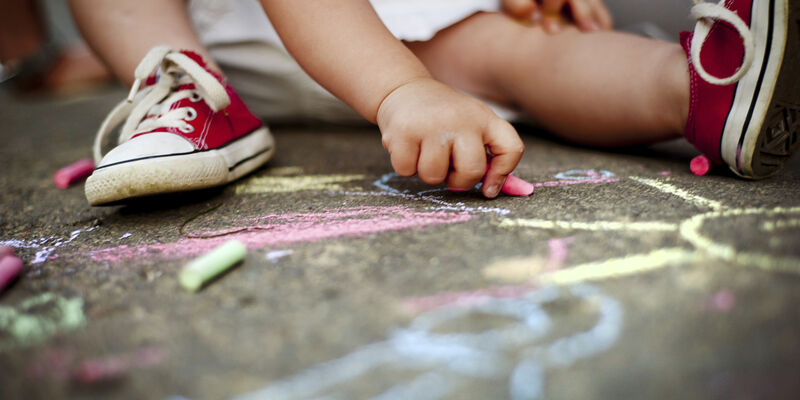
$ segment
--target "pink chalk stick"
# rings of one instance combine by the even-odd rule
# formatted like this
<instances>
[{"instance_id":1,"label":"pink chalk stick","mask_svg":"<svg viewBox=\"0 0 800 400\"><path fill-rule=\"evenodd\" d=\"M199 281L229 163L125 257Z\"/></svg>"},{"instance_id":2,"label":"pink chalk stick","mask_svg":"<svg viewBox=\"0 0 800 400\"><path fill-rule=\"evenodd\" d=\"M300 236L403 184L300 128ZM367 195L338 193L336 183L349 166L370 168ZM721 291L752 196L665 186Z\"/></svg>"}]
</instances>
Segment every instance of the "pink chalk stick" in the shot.
<instances>
[{"instance_id":1,"label":"pink chalk stick","mask_svg":"<svg viewBox=\"0 0 800 400\"><path fill-rule=\"evenodd\" d=\"M0 259L4 258L5 256L14 255L14 249L10 246L4 245L0 245Z\"/></svg>"},{"instance_id":2,"label":"pink chalk stick","mask_svg":"<svg viewBox=\"0 0 800 400\"><path fill-rule=\"evenodd\" d=\"M65 189L71 185L71 184L89 176L95 168L93 160L87 158L80 160L57 171L54 176L54 182L58 188Z\"/></svg>"},{"instance_id":3,"label":"pink chalk stick","mask_svg":"<svg viewBox=\"0 0 800 400\"><path fill-rule=\"evenodd\" d=\"M501 189L502 193L512 196L527 196L531 195L534 191L534 185L512 175L508 175L506 181Z\"/></svg>"},{"instance_id":4,"label":"pink chalk stick","mask_svg":"<svg viewBox=\"0 0 800 400\"><path fill-rule=\"evenodd\" d=\"M7 256L0 258L0 292L12 281L18 276L21 271L23 267L23 263L20 259L13 255L7 255Z\"/></svg>"},{"instance_id":5,"label":"pink chalk stick","mask_svg":"<svg viewBox=\"0 0 800 400\"><path fill-rule=\"evenodd\" d=\"M690 168L693 173L698 176L704 176L717 164L712 161L705 155L699 155L691 160L690 164Z\"/></svg>"}]
</instances>

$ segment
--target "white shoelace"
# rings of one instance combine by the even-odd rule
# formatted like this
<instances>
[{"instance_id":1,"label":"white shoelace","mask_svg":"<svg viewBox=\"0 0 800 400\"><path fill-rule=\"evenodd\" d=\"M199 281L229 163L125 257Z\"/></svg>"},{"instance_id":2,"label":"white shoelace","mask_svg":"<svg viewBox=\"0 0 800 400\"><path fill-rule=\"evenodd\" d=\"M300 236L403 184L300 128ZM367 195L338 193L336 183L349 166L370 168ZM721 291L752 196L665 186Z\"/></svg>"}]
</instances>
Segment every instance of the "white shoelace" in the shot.
<instances>
[{"instance_id":1,"label":"white shoelace","mask_svg":"<svg viewBox=\"0 0 800 400\"><path fill-rule=\"evenodd\" d=\"M189 98L193 101L203 100L215 112L223 109L230 104L230 99L223 85L211 74L189 57L166 46L158 46L150 50L135 70L135 80L127 99L119 103L109 114L101 125L96 135L93 148L95 163L99 163L103 156L101 146L108 134L124 120L126 120L119 134L118 144L125 142L138 133L145 132L164 127L173 127L188 133L194 128L185 121L191 121L198 115L192 107L183 107L170 110L172 104L183 99ZM161 72L156 84L139 91L140 84L159 68ZM195 90L177 90L178 86L194 82Z\"/></svg>"},{"instance_id":2,"label":"white shoelace","mask_svg":"<svg viewBox=\"0 0 800 400\"><path fill-rule=\"evenodd\" d=\"M713 84L723 86L738 82L748 71L754 62L754 41L752 33L746 24L738 14L725 7L726 0L722 0L717 4L705 2L701 0L693 0L695 4L691 11L691 16L698 20L695 30L690 51L691 59L697 73L706 81ZM713 26L716 21L723 21L728 23L736 29L743 41L744 47L744 59L741 66L732 76L724 78L714 77L705 70L702 64L700 55L704 44Z\"/></svg>"}]
</instances>

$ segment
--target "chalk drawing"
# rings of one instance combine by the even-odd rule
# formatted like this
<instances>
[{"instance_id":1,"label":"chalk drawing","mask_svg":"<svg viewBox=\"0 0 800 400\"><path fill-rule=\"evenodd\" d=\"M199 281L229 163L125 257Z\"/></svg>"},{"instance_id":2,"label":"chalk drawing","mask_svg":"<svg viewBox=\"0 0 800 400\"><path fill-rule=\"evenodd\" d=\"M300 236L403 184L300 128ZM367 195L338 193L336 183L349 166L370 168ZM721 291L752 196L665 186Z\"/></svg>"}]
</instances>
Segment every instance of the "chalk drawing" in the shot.
<instances>
[{"instance_id":1,"label":"chalk drawing","mask_svg":"<svg viewBox=\"0 0 800 400\"><path fill-rule=\"evenodd\" d=\"M399 197L408 200L429 202L438 205L426 208L435 211L450 211L474 213L494 213L502 215L506 215L510 213L509 209L481 206L473 207L467 206L462 202L451 202L429 195L421 195L420 193L428 193L432 190L425 190L419 193L412 193L408 190L402 192L390 186L389 184L391 180L401 178L397 173L389 173L384 175L372 184L384 192L366 192L340 191L336 194L341 194L353 196L386 196Z\"/></svg>"},{"instance_id":2,"label":"chalk drawing","mask_svg":"<svg viewBox=\"0 0 800 400\"><path fill-rule=\"evenodd\" d=\"M28 263L33 264L39 264L51 258L55 259L56 255L53 254L55 250L62 246L73 242L81 233L94 231L98 227L96 226L76 230L71 232L68 238L62 238L54 236L43 238L28 240L20 240L16 239L4 240L0 240L0 245L8 245L17 248L24 248L39 249L35 254L33 259Z\"/></svg>"},{"instance_id":3,"label":"chalk drawing","mask_svg":"<svg viewBox=\"0 0 800 400\"><path fill-rule=\"evenodd\" d=\"M790 219L774 221L767 221L762 223L760 227L761 230L767 232L773 232L778 230L795 229L800 228L800 219L794 218L796 219Z\"/></svg>"},{"instance_id":4,"label":"chalk drawing","mask_svg":"<svg viewBox=\"0 0 800 400\"><path fill-rule=\"evenodd\" d=\"M620 178L597 178L595 179L566 180L550 181L533 183L535 188L546 187L557 187L574 185L583 184L590 184L611 183L620 181Z\"/></svg>"},{"instance_id":5,"label":"chalk drawing","mask_svg":"<svg viewBox=\"0 0 800 400\"><path fill-rule=\"evenodd\" d=\"M83 383L89 384L118 378L132 370L147 368L162 364L168 357L168 352L160 347L146 346L131 352L120 353L105 355L99 358L81 359L75 349L69 348L53 348L47 349L31 361L26 369L28 379L35 380L46 379L60 381L74 380Z\"/></svg>"},{"instance_id":6,"label":"chalk drawing","mask_svg":"<svg viewBox=\"0 0 800 400\"><path fill-rule=\"evenodd\" d=\"M133 370L146 368L158 365L164 362L168 358L168 353L160 347L143 347L134 352L128 353L110 355L96 359L85 360L73 368L72 373L73 379L84 384L89 384L101 382L118 378L128 373Z\"/></svg>"},{"instance_id":7,"label":"chalk drawing","mask_svg":"<svg viewBox=\"0 0 800 400\"><path fill-rule=\"evenodd\" d=\"M278 262L278 260L284 257L291 255L294 251L290 249L288 250L276 250L268 252L265 256L265 258L269 261L274 264Z\"/></svg>"},{"instance_id":8,"label":"chalk drawing","mask_svg":"<svg viewBox=\"0 0 800 400\"><path fill-rule=\"evenodd\" d=\"M654 231L678 231L679 225L674 223L660 222L633 222L599 221L584 222L576 221L566 221L539 219L521 219L503 219L498 226L503 227L525 227L541 229L583 230L588 231L645 231L649 232Z\"/></svg>"},{"instance_id":9,"label":"chalk drawing","mask_svg":"<svg viewBox=\"0 0 800 400\"><path fill-rule=\"evenodd\" d=\"M733 309L736 303L736 299L734 294L729 290L720 290L713 295L710 301L710 305L713 310L720 312L727 312Z\"/></svg>"},{"instance_id":10,"label":"chalk drawing","mask_svg":"<svg viewBox=\"0 0 800 400\"><path fill-rule=\"evenodd\" d=\"M544 273L556 271L562 268L568 256L568 246L574 241L574 237L562 238L550 239L547 244L550 251L549 259L545 259L535 254L527 257L509 258L499 260L484 268L482 272L485 277L502 281L519 282L534 282L537 277Z\"/></svg>"},{"instance_id":11,"label":"chalk drawing","mask_svg":"<svg viewBox=\"0 0 800 400\"><path fill-rule=\"evenodd\" d=\"M503 298L521 298L536 287L532 285L500 285L475 290L463 291L448 291L429 296L407 298L400 301L400 310L407 314L417 314L429 311L433 309L445 306L454 307L471 307L483 304L494 299Z\"/></svg>"},{"instance_id":12,"label":"chalk drawing","mask_svg":"<svg viewBox=\"0 0 800 400\"><path fill-rule=\"evenodd\" d=\"M365 179L365 175L309 175L307 176L296 176L292 177L276 176L256 176L234 186L235 193L240 194L286 193L291 192L314 190L315 191L331 191L342 190L342 184Z\"/></svg>"},{"instance_id":13,"label":"chalk drawing","mask_svg":"<svg viewBox=\"0 0 800 400\"><path fill-rule=\"evenodd\" d=\"M574 237L570 237L566 238L556 238L548 240L548 247L550 251L550 255L545 267L545 271L555 271L561 269L568 256L568 248L574 241Z\"/></svg>"},{"instance_id":14,"label":"chalk drawing","mask_svg":"<svg viewBox=\"0 0 800 400\"><path fill-rule=\"evenodd\" d=\"M343 357L322 363L288 378L275 382L263 389L238 396L235 400L256 400L261 399L282 400L316 398L337 398L336 389L343 384L351 388L360 380L366 380L368 373L377 368L405 371L418 371L418 375L407 382L387 382L388 389L374 399L439 399L447 397L465 386L483 380L489 385L505 381L510 399L538 399L544 395L547 370L563 368L608 350L616 343L621 331L624 313L619 302L592 286L583 284L564 289L552 287L529 291L518 298L492 298L470 307L440 307L419 315L405 328L395 330L386 341L366 345ZM590 305L596 321L589 329L544 341L560 322L546 311L545 305L566 297L573 297ZM482 315L504 316L517 322L481 332L459 332L437 333L437 328L447 323Z\"/></svg>"},{"instance_id":15,"label":"chalk drawing","mask_svg":"<svg viewBox=\"0 0 800 400\"><path fill-rule=\"evenodd\" d=\"M506 258L495 261L481 271L486 278L507 282L525 282L532 281L546 269L547 262L543 257L536 255L529 256Z\"/></svg>"},{"instance_id":16,"label":"chalk drawing","mask_svg":"<svg viewBox=\"0 0 800 400\"><path fill-rule=\"evenodd\" d=\"M278 215L268 215L247 220L247 226L205 232L173 242L132 246L124 245L110 247L93 251L89 255L95 261L111 262L156 256L169 259L195 256L206 252L232 239L239 240L250 249L261 249L272 246L303 242L312 242L330 238L353 237L362 237L370 234L447 224L464 223L474 218L469 214L464 212L455 213L439 211L415 211L402 206L390 207L364 207L335 210L318 213L302 213ZM204 235L209 238L197 238Z\"/></svg>"},{"instance_id":17,"label":"chalk drawing","mask_svg":"<svg viewBox=\"0 0 800 400\"><path fill-rule=\"evenodd\" d=\"M83 326L86 322L83 309L83 300L79 298L68 299L51 293L45 293L38 296L25 300L16 308L0 306L0 333L6 333L0 336L0 352L14 348L27 346L39 343L58 333L73 330Z\"/></svg>"},{"instance_id":18,"label":"chalk drawing","mask_svg":"<svg viewBox=\"0 0 800 400\"><path fill-rule=\"evenodd\" d=\"M266 170L268 175L278 176L299 175L303 174L303 168L298 166L285 166L283 167L271 167Z\"/></svg>"},{"instance_id":19,"label":"chalk drawing","mask_svg":"<svg viewBox=\"0 0 800 400\"><path fill-rule=\"evenodd\" d=\"M615 177L615 174L609 171L603 170L598 171L593 169L585 170L575 169L564 172L559 173L555 175L556 178L562 180L569 180L580 181L587 180L606 179Z\"/></svg>"},{"instance_id":20,"label":"chalk drawing","mask_svg":"<svg viewBox=\"0 0 800 400\"><path fill-rule=\"evenodd\" d=\"M413 193L409 190L401 191L391 186L392 181L404 179L395 173L388 173L383 175L372 184L384 192L365 192L339 191L335 194L358 196L390 196L403 198L409 200L430 202L439 205L430 207L427 209L443 211L456 211L474 213L492 213L502 215L506 215L510 213L509 209L480 206L475 207L467 206L462 202L451 202L431 194L448 192L448 188L440 188L428 189ZM580 184L593 184L617 182L621 180L609 171L581 170L571 170L557 174L558 181L534 182L534 187L556 187ZM480 190L480 183L475 188Z\"/></svg>"},{"instance_id":21,"label":"chalk drawing","mask_svg":"<svg viewBox=\"0 0 800 400\"><path fill-rule=\"evenodd\" d=\"M758 252L737 250L734 245L721 243L708 234L704 234L702 228L706 222L718 219L745 216L758 216L764 219L775 217L776 221L763 221L758 227L765 232L772 232L779 229L791 229L800 226L800 219L792 216L800 213L800 207L731 209L720 202L697 195L671 184L648 178L631 176L630 180L653 187L666 194L677 197L695 206L712 210L686 219L677 223L657 221L566 221L539 219L503 218L498 226L506 228L524 228L599 232L608 231L639 232L677 232L679 237L691 244L697 251L681 247L665 248L642 254L634 254L619 258L587 263L548 273L542 271L542 258L536 255L497 261L483 269L484 276L508 282L528 282L532 284L563 284L612 278L646 272L669 266L676 266L716 259L720 259L736 265L800 273L800 256L781 256Z\"/></svg>"},{"instance_id":22,"label":"chalk drawing","mask_svg":"<svg viewBox=\"0 0 800 400\"><path fill-rule=\"evenodd\" d=\"M535 279L543 284L570 284L578 282L593 281L642 273L669 266L678 266L697 261L696 253L680 248L668 248L655 250L649 253L633 255L596 262L592 262L578 265L541 275Z\"/></svg>"},{"instance_id":23,"label":"chalk drawing","mask_svg":"<svg viewBox=\"0 0 800 400\"><path fill-rule=\"evenodd\" d=\"M791 217L800 213L800 207L793 207L787 208L777 207L772 209L762 208L732 209L709 212L692 217L682 223L679 230L681 237L712 258L720 259L743 266L754 267L769 270L779 270L789 272L800 273L800 258L789 256L777 256L764 253L737 250L735 245L720 243L702 233L702 227L709 220L723 218L745 216L757 216L769 218L779 216Z\"/></svg>"},{"instance_id":24,"label":"chalk drawing","mask_svg":"<svg viewBox=\"0 0 800 400\"><path fill-rule=\"evenodd\" d=\"M693 194L686 190L681 189L674 185L653 179L631 176L630 179L637 182L653 187L665 193L673 195L678 197L703 208L710 208L715 210L719 210L723 208L723 204L718 201L712 200Z\"/></svg>"}]
</instances>

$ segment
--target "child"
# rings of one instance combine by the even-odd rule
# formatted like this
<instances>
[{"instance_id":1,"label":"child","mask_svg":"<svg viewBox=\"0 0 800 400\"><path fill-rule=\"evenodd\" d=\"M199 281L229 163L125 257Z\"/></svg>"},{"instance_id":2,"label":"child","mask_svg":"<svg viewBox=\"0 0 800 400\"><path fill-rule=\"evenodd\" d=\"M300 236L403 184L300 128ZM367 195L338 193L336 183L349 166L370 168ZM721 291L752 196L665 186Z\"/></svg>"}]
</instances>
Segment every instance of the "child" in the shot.
<instances>
[{"instance_id":1,"label":"child","mask_svg":"<svg viewBox=\"0 0 800 400\"><path fill-rule=\"evenodd\" d=\"M683 135L714 162L727 164L739 175L758 179L776 173L798 146L798 114L800 110L800 59L797 52L799 7L788 0L728 0L717 4L697 2L691 13L698 21L694 34L683 35L680 45L602 30L611 24L599 0L544 0L540 6L532 0L504 0L510 13L532 15L538 8L545 27L560 32L548 36L539 24L523 24L496 11L501 4L488 0L454 0L446 3L380 0L355 0L262 0L262 6L289 51L310 76L368 120L378 125L395 170L402 176L418 175L422 181L463 191L483 180L482 194L492 199L522 156L523 145L514 129L474 96L523 110L549 131L576 142L597 145L648 143ZM89 42L127 84L135 77L131 103L121 103L102 125L94 151L100 164L85 186L90 204L98 205L144 195L206 187L229 182L262 165L273 152L272 138L223 78L194 31L183 3L152 0L99 3L89 0L72 0L75 16ZM107 132L127 117L120 136L120 144L103 158L98 147ZM406 37L405 25L425 25L433 34L421 39ZM390 18L392 8L416 8L416 18ZM151 50L136 69L136 61L154 45L162 42L194 52L176 52L162 46ZM560 26L555 15L568 9L577 27ZM136 94L140 82L145 88Z\"/></svg>"}]
</instances>

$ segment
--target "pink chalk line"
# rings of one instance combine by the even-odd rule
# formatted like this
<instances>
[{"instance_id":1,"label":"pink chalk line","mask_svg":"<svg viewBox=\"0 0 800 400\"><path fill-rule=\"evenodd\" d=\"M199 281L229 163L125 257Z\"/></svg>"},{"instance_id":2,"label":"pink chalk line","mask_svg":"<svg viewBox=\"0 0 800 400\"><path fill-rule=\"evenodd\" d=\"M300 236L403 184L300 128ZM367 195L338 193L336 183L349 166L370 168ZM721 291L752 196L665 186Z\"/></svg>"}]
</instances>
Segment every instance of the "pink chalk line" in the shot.
<instances>
[{"instance_id":1,"label":"pink chalk line","mask_svg":"<svg viewBox=\"0 0 800 400\"><path fill-rule=\"evenodd\" d=\"M550 251L550 255L545 268L545 272L549 272L561 269L568 255L568 246L574 241L574 237L568 237L570 238L554 239L550 239L548 242L548 246Z\"/></svg>"},{"instance_id":2,"label":"pink chalk line","mask_svg":"<svg viewBox=\"0 0 800 400\"><path fill-rule=\"evenodd\" d=\"M312 242L330 238L345 237L362 237L370 234L436 225L460 223L472 220L472 216L466 212L455 213L438 211L428 212L417 212L401 206L390 207L363 207L316 213L276 215L270 215L248 220L262 224L193 234L192 236L217 236L209 238L186 238L170 243L162 243L134 246L122 245L92 251L89 255L95 261L111 262L156 256L169 259L197 256L233 239L240 240L248 249L260 249L276 245L303 242Z\"/></svg>"},{"instance_id":3,"label":"pink chalk line","mask_svg":"<svg viewBox=\"0 0 800 400\"><path fill-rule=\"evenodd\" d=\"M27 374L29 379L50 379L62 381L73 379L83 383L92 383L104 380L116 378L134 369L142 369L159 365L166 361L168 357L168 352L160 347L142 347L133 352L109 355L96 359L80 360L76 350L63 348L48 349L45 353L37 357L28 365Z\"/></svg>"},{"instance_id":4,"label":"pink chalk line","mask_svg":"<svg viewBox=\"0 0 800 400\"><path fill-rule=\"evenodd\" d=\"M493 298L518 298L537 287L532 283L527 284L495 286L471 291L449 291L430 296L403 299L400 306L403 311L409 314L415 314L424 312L444 306L448 306L468 308L482 304ZM562 268L568 255L568 246L574 241L574 237L550 239L548 243L550 254L545 268L546 272L554 271Z\"/></svg>"}]
</instances>

